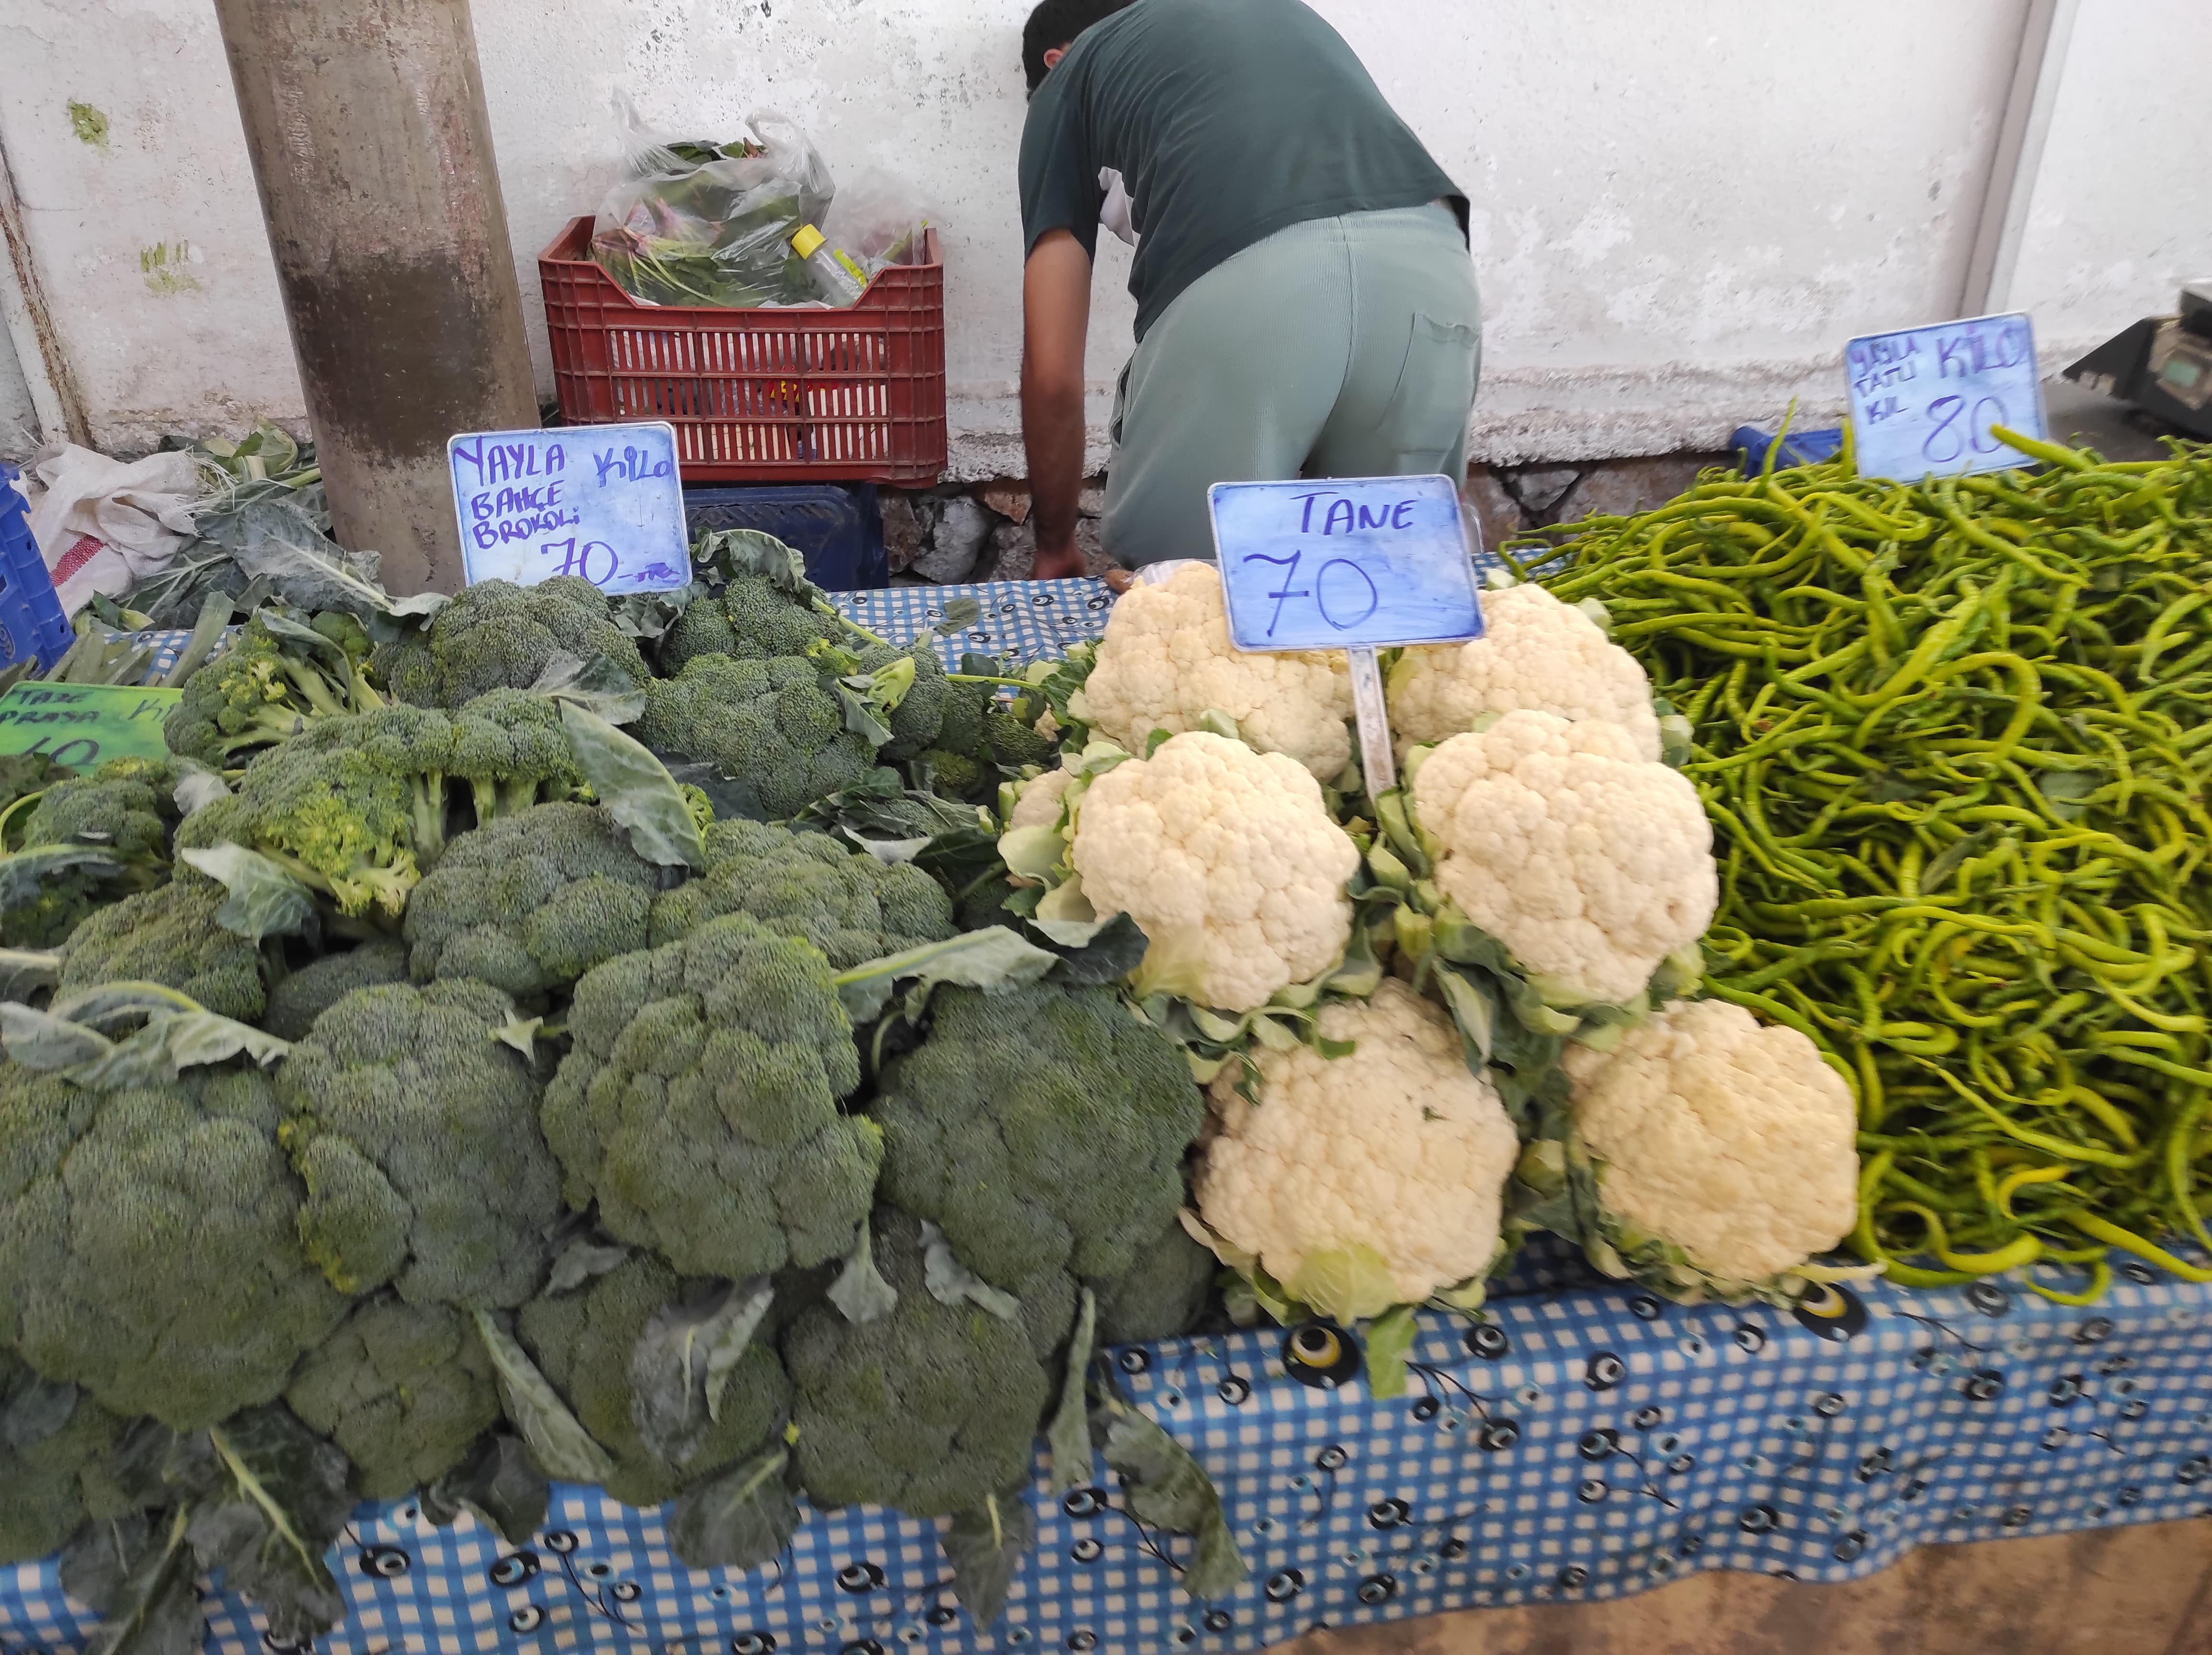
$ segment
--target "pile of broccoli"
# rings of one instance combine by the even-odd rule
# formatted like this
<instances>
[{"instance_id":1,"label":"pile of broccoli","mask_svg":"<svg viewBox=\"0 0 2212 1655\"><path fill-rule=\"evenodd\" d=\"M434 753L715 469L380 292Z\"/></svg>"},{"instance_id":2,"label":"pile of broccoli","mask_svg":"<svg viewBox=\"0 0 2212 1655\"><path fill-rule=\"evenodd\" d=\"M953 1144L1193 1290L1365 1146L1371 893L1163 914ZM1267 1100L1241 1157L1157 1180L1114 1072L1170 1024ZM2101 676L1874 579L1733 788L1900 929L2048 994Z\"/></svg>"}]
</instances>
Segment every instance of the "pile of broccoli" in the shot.
<instances>
[{"instance_id":1,"label":"pile of broccoli","mask_svg":"<svg viewBox=\"0 0 2212 1655\"><path fill-rule=\"evenodd\" d=\"M994 1511L1028 1482L1035 1439L1071 1384L1079 1415L1091 1337L1165 1337L1204 1316L1214 1270L1175 1223L1201 1100L1182 1051L1113 991L1057 967L986 988L932 985L931 952L965 944L956 913L975 867L926 854L941 835L993 854L974 804L1058 760L1057 746L1002 700L996 670L949 675L930 640L897 648L861 634L774 560L670 601L662 634L580 580L476 586L426 619L403 620L264 609L188 684L161 761L124 761L81 778L38 762L0 763L0 943L9 949L0 1084L0 1563L69 1549L70 1576L116 1623L192 1623L191 1574L219 1568L295 1641L328 1625L343 1599L311 1558L282 1579L264 1567L275 1537L332 1534L351 1499L422 1494L426 1515L475 1506L521 1543L550 1480L594 1482L632 1504L677 1501L670 1529L688 1562L752 1567L799 1509L875 1500L921 1517ZM996 943L1046 967L1059 958L1007 931Z\"/></svg>"}]
</instances>

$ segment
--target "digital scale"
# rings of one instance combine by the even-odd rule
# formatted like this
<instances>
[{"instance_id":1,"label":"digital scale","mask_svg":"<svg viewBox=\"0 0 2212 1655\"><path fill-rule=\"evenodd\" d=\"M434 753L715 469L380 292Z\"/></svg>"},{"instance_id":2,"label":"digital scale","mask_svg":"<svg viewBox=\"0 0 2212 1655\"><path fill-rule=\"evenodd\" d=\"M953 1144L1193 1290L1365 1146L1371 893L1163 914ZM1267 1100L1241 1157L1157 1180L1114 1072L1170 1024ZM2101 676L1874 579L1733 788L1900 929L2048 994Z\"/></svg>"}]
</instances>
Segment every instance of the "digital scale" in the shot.
<instances>
[{"instance_id":1,"label":"digital scale","mask_svg":"<svg viewBox=\"0 0 2212 1655\"><path fill-rule=\"evenodd\" d=\"M2179 314L2142 318L2063 370L2064 377L2123 401L2197 438L2212 440L2212 276L2185 283L2181 291Z\"/></svg>"}]
</instances>

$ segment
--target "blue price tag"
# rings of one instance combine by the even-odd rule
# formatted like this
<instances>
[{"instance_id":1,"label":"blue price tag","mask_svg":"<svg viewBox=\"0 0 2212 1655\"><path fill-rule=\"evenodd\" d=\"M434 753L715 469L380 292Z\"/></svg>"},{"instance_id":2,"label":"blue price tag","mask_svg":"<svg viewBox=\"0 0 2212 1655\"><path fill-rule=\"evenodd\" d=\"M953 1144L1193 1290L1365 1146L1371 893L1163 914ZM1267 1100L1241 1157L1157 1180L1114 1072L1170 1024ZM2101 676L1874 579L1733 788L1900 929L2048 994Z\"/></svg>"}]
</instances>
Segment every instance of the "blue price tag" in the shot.
<instances>
[{"instance_id":1,"label":"blue price tag","mask_svg":"<svg viewBox=\"0 0 2212 1655\"><path fill-rule=\"evenodd\" d=\"M1481 634L1482 621L1459 497L1449 477L1430 476L1216 483L1208 493L1232 643L1244 651L1313 651L1468 641Z\"/></svg>"},{"instance_id":2,"label":"blue price tag","mask_svg":"<svg viewBox=\"0 0 2212 1655\"><path fill-rule=\"evenodd\" d=\"M448 457L468 584L498 578L528 586L556 575L580 575L612 596L679 589L691 580L688 533L672 427L664 422L459 434L449 439Z\"/></svg>"},{"instance_id":3,"label":"blue price tag","mask_svg":"<svg viewBox=\"0 0 2212 1655\"><path fill-rule=\"evenodd\" d=\"M1991 435L1990 427L2001 425L2040 440L2048 434L2032 324L2025 312L1979 318L1851 339L1845 352L1854 444L1859 475L1913 482L1929 476L1957 476L2030 465L2035 462Z\"/></svg>"}]
</instances>

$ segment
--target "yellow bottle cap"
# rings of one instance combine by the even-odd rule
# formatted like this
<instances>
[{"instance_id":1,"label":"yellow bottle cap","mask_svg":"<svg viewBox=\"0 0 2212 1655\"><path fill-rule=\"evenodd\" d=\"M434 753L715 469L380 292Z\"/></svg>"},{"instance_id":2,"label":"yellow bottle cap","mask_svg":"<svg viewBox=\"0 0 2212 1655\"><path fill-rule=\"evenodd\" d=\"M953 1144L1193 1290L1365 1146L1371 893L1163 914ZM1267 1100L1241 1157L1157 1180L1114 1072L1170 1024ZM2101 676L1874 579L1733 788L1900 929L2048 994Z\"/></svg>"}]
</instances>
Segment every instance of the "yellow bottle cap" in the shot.
<instances>
[{"instance_id":1,"label":"yellow bottle cap","mask_svg":"<svg viewBox=\"0 0 2212 1655\"><path fill-rule=\"evenodd\" d=\"M822 233L811 224L803 224L793 237L791 244L793 253L802 260L809 258L823 245L825 239Z\"/></svg>"}]
</instances>

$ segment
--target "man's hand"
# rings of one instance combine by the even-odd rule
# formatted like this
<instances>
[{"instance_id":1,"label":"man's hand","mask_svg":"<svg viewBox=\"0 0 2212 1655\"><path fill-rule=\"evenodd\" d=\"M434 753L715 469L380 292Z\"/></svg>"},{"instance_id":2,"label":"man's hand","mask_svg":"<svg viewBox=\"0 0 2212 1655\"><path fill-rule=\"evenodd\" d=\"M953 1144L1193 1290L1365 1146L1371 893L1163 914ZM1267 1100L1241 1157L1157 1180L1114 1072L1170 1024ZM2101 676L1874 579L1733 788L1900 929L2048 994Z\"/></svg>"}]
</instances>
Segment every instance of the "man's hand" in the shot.
<instances>
[{"instance_id":1,"label":"man's hand","mask_svg":"<svg viewBox=\"0 0 2212 1655\"><path fill-rule=\"evenodd\" d=\"M1021 393L1024 432L1036 542L1032 579L1068 579L1084 573L1083 558L1074 544L1085 449L1085 364L1091 278L1091 259L1071 233L1062 228L1041 238L1025 265L1024 288L1024 332Z\"/></svg>"}]
</instances>

